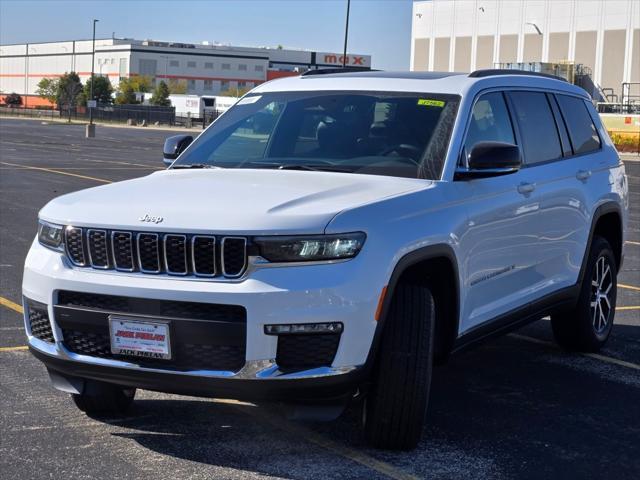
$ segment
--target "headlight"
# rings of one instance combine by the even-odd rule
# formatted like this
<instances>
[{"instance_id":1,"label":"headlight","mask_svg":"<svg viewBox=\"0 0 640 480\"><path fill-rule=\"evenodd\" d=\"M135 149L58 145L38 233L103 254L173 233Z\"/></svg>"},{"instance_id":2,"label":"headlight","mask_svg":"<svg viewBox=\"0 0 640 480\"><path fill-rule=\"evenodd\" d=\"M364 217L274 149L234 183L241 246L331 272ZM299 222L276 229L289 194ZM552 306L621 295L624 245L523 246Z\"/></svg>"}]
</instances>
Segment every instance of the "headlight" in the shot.
<instances>
[{"instance_id":1,"label":"headlight","mask_svg":"<svg viewBox=\"0 0 640 480\"><path fill-rule=\"evenodd\" d=\"M38 232L38 239L39 243L46 247L59 251L64 251L64 244L63 239L64 227L62 226L49 223L39 219Z\"/></svg>"},{"instance_id":2,"label":"headlight","mask_svg":"<svg viewBox=\"0 0 640 480\"><path fill-rule=\"evenodd\" d=\"M295 262L335 260L353 258L358 254L364 243L366 236L363 232L329 235L299 236L290 236L256 237L253 242L258 246L261 257L271 262Z\"/></svg>"}]
</instances>

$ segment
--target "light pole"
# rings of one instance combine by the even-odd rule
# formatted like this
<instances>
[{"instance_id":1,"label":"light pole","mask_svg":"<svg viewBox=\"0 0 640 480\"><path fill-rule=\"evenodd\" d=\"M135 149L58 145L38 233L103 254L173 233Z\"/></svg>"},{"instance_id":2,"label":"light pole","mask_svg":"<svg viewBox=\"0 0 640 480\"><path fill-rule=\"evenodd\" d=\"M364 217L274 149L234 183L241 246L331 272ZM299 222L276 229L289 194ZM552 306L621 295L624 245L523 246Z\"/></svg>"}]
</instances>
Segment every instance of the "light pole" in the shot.
<instances>
[{"instance_id":1,"label":"light pole","mask_svg":"<svg viewBox=\"0 0 640 480\"><path fill-rule=\"evenodd\" d=\"M347 11L346 15L345 36L344 42L343 61L343 68L347 67L346 66L347 60L347 50L348 32L349 22L350 4L350 0L347 0Z\"/></svg>"},{"instance_id":2,"label":"light pole","mask_svg":"<svg viewBox=\"0 0 640 480\"><path fill-rule=\"evenodd\" d=\"M94 77L95 55L95 37L96 23L100 20L96 19L93 19L93 25L92 48L92 56L91 75L90 79L91 83L90 85L89 112L89 126L87 124L86 137L95 137L95 126L93 123L93 117L94 95Z\"/></svg>"}]
</instances>

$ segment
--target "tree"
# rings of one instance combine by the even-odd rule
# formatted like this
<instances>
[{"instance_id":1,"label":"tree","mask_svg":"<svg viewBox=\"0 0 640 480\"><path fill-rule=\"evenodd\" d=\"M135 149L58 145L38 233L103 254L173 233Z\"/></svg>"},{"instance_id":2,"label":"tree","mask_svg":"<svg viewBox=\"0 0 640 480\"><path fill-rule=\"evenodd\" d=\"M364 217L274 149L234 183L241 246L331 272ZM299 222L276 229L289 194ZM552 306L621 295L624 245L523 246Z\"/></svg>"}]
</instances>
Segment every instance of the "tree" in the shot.
<instances>
[{"instance_id":1,"label":"tree","mask_svg":"<svg viewBox=\"0 0 640 480\"><path fill-rule=\"evenodd\" d=\"M130 86L133 91L136 92L146 93L151 92L153 83L152 77L145 75L137 75L130 77L121 79L118 87L118 91L121 92L126 88Z\"/></svg>"},{"instance_id":2,"label":"tree","mask_svg":"<svg viewBox=\"0 0 640 480\"><path fill-rule=\"evenodd\" d=\"M170 79L169 82L168 86L169 88L170 94L186 94L187 92L187 82L184 80L174 79Z\"/></svg>"},{"instance_id":3,"label":"tree","mask_svg":"<svg viewBox=\"0 0 640 480\"><path fill-rule=\"evenodd\" d=\"M5 98L5 104L8 106L12 107L16 107L22 105L22 99L20 95L16 93L10 93L12 94L8 94Z\"/></svg>"},{"instance_id":4,"label":"tree","mask_svg":"<svg viewBox=\"0 0 640 480\"><path fill-rule=\"evenodd\" d=\"M140 103L136 99L135 91L129 82L125 82L122 86L122 81L118 88L119 91L116 97L115 102L117 104L123 105L124 104L135 104Z\"/></svg>"},{"instance_id":5,"label":"tree","mask_svg":"<svg viewBox=\"0 0 640 480\"><path fill-rule=\"evenodd\" d=\"M56 101L59 107L65 106L70 107L77 105L78 96L79 96L82 90L82 84L78 75L74 72L69 72L62 75L58 81L58 87Z\"/></svg>"},{"instance_id":6,"label":"tree","mask_svg":"<svg viewBox=\"0 0 640 480\"><path fill-rule=\"evenodd\" d=\"M151 104L158 106L171 106L171 102L168 97L169 97L170 93L168 85L164 81L160 81L154 92L154 93L150 101Z\"/></svg>"},{"instance_id":7,"label":"tree","mask_svg":"<svg viewBox=\"0 0 640 480\"><path fill-rule=\"evenodd\" d=\"M107 76L94 76L94 80L93 95L95 100L100 103L109 104L113 102L112 93L113 95L113 88ZM87 100L89 100L91 95L91 78L85 84L83 94L81 100L81 105L86 105Z\"/></svg>"},{"instance_id":8,"label":"tree","mask_svg":"<svg viewBox=\"0 0 640 480\"><path fill-rule=\"evenodd\" d=\"M49 78L43 78L38 82L36 93L42 98L47 100L52 103L56 103L58 95L59 83L59 79Z\"/></svg>"},{"instance_id":9,"label":"tree","mask_svg":"<svg viewBox=\"0 0 640 480\"><path fill-rule=\"evenodd\" d=\"M82 83L81 83L78 75L74 72L69 72L60 77L58 85L57 99L56 101L59 109L66 107L68 114L68 121L71 122L71 110L78 104L78 100L82 90Z\"/></svg>"}]
</instances>

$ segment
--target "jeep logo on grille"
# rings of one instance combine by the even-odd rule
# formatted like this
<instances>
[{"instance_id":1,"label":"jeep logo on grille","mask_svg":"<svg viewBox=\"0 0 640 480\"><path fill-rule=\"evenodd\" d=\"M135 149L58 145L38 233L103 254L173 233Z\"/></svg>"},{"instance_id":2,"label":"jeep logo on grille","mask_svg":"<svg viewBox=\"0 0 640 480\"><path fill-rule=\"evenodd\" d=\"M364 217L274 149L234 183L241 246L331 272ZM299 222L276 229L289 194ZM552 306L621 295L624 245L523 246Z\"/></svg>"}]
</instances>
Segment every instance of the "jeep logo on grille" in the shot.
<instances>
[{"instance_id":1,"label":"jeep logo on grille","mask_svg":"<svg viewBox=\"0 0 640 480\"><path fill-rule=\"evenodd\" d=\"M145 214L145 215L140 217L139 220L141 222L153 223L157 224L162 222L163 221L163 217L157 216L150 216L149 214Z\"/></svg>"}]
</instances>

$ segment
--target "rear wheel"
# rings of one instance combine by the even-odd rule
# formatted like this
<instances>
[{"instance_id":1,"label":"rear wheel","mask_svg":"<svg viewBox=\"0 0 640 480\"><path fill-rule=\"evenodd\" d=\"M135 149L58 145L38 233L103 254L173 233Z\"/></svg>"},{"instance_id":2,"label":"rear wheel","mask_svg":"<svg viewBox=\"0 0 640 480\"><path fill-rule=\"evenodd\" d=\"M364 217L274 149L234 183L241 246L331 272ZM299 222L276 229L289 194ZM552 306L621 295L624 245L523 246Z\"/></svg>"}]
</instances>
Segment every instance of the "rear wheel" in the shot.
<instances>
[{"instance_id":1,"label":"rear wheel","mask_svg":"<svg viewBox=\"0 0 640 480\"><path fill-rule=\"evenodd\" d=\"M105 384L95 391L89 393L77 394L72 394L72 398L76 406L82 411L89 415L98 414L106 415L113 414L124 414L131 405L134 399L136 388L128 389L112 385Z\"/></svg>"},{"instance_id":2,"label":"rear wheel","mask_svg":"<svg viewBox=\"0 0 640 480\"><path fill-rule=\"evenodd\" d=\"M614 319L617 293L617 270L615 258L608 242L603 237L594 237L590 251L578 301L573 309L557 313L551 316L551 324L555 339L560 346L571 351L596 352L602 348L606 342L612 329Z\"/></svg>"},{"instance_id":3,"label":"rear wheel","mask_svg":"<svg viewBox=\"0 0 640 480\"><path fill-rule=\"evenodd\" d=\"M414 448L420 440L426 415L432 371L433 341L435 314L433 297L426 287L418 285L401 283L396 288L385 323L374 380L374 385L365 400L363 411L363 421L366 439L374 446L379 448L405 450Z\"/></svg>"}]
</instances>

